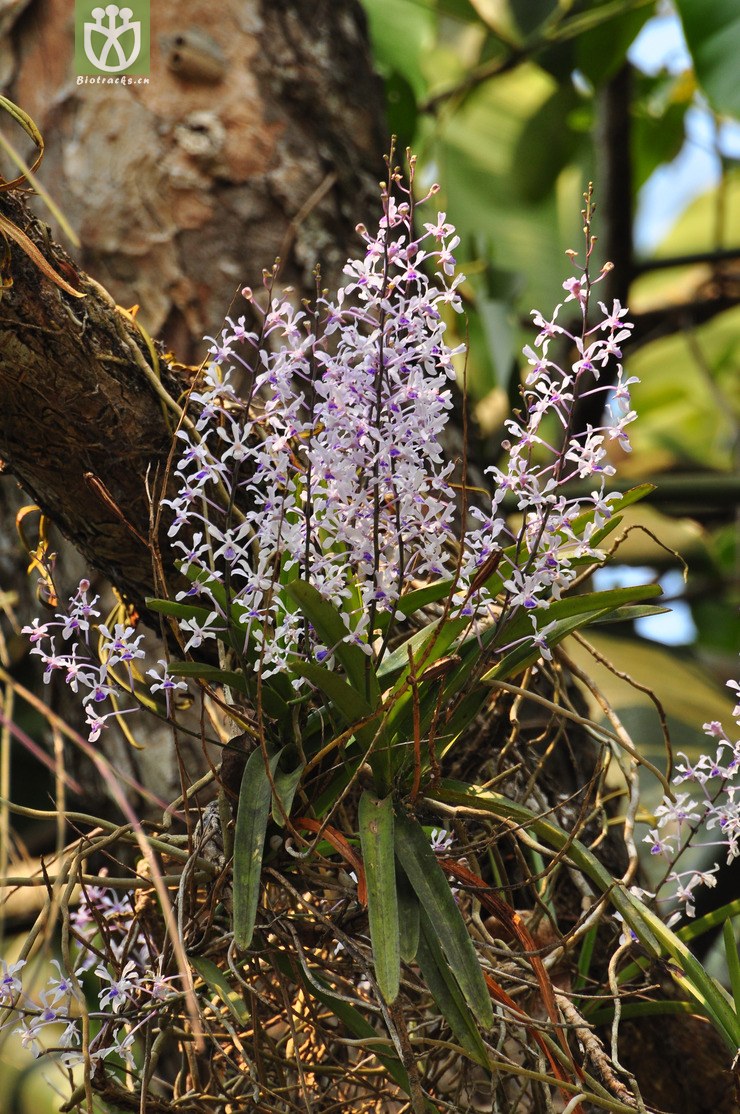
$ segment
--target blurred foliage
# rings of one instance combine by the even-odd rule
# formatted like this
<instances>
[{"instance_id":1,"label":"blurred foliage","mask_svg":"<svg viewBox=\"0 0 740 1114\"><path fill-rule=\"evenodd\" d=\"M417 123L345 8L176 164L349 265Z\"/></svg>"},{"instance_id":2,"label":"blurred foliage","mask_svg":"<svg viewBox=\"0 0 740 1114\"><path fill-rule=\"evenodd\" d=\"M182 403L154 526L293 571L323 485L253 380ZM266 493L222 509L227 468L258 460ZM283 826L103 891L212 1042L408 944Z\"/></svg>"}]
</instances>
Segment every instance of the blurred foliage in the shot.
<instances>
[{"instance_id":1,"label":"blurred foliage","mask_svg":"<svg viewBox=\"0 0 740 1114\"><path fill-rule=\"evenodd\" d=\"M609 647L610 656L640 664L639 674L660 689L682 747L702 744L701 722L721 716L728 705L722 683L736 671L738 583L737 509L740 432L740 166L740 96L736 66L740 42L740 14L735 0L677 0L674 4L640 0L365 0L378 68L386 81L389 127L419 156L420 180L440 182L440 203L462 235L457 259L466 274L470 352L466 370L468 390L485 435L483 464L496 456L518 384L522 344L529 342L529 310L547 308L568 270L564 252L578 242L579 198L589 179L595 182L600 258L616 261L611 294L629 305L636 335L624 355L628 369L642 380L632 396L640 417L634 428L635 453L619 463L621 475L658 484L651 509L640 508L620 557L628 564L652 566L658 575L679 566L678 552L689 566L685 592L696 634L686 631L686 645L669 652L636 634ZM646 741L660 738L654 710L628 685L616 681L610 694ZM710 189L675 176L703 142L716 174ZM650 226L668 213L674 224L658 243ZM656 243L643 258L634 247L636 240Z\"/></svg>"}]
</instances>

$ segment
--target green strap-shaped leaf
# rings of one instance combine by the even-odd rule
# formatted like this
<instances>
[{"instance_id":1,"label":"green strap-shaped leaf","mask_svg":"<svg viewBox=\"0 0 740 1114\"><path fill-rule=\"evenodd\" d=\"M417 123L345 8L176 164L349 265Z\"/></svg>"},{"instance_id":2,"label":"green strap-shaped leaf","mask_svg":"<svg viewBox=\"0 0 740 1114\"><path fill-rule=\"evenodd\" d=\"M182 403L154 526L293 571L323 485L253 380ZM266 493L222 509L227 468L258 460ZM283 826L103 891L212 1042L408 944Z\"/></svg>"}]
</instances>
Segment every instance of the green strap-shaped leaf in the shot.
<instances>
[{"instance_id":1,"label":"green strap-shaped leaf","mask_svg":"<svg viewBox=\"0 0 740 1114\"><path fill-rule=\"evenodd\" d=\"M445 959L435 932L426 914L421 910L421 930L418 940L417 960L424 980L442 1015L457 1039L475 1061L484 1067L488 1067L488 1056L473 1016Z\"/></svg>"},{"instance_id":2,"label":"green strap-shaped leaf","mask_svg":"<svg viewBox=\"0 0 740 1114\"><path fill-rule=\"evenodd\" d=\"M256 679L245 676L242 672L222 670L215 666L197 662L172 662L168 668L170 673L177 676L192 677L202 680L210 684L228 685L233 689L249 696L252 703L256 703ZM273 677L269 683L263 682L260 692L262 709L268 717L278 720L283 724L289 722L290 710L284 699L272 687Z\"/></svg>"},{"instance_id":3,"label":"green strap-shaped leaf","mask_svg":"<svg viewBox=\"0 0 740 1114\"><path fill-rule=\"evenodd\" d=\"M221 970L210 960L204 957L189 955L188 959L189 963L211 990L215 992L218 997L229 1010L238 1024L243 1025L249 1021L249 1011L243 1000L226 978Z\"/></svg>"},{"instance_id":4,"label":"green strap-shaped leaf","mask_svg":"<svg viewBox=\"0 0 740 1114\"><path fill-rule=\"evenodd\" d=\"M732 918L728 917L723 926L723 940L728 971L736 1015L740 1018L740 956L738 952L735 930Z\"/></svg>"},{"instance_id":5,"label":"green strap-shaped leaf","mask_svg":"<svg viewBox=\"0 0 740 1114\"><path fill-rule=\"evenodd\" d=\"M372 715L373 710L358 690L349 684L336 672L314 662L301 659L295 654L291 659L291 669L308 680L330 699L348 726Z\"/></svg>"},{"instance_id":6,"label":"green strap-shaped leaf","mask_svg":"<svg viewBox=\"0 0 740 1114\"><path fill-rule=\"evenodd\" d=\"M395 848L397 857L415 892L423 909L432 925L448 962L464 996L482 1026L488 1029L493 1026L493 1011L490 997L475 949L448 882L435 857L426 834L416 820L399 813L395 823Z\"/></svg>"},{"instance_id":7,"label":"green strap-shaped leaf","mask_svg":"<svg viewBox=\"0 0 740 1114\"><path fill-rule=\"evenodd\" d=\"M272 819L279 827L283 827L285 822L283 813L289 816L295 795L301 779L306 764L301 763L291 771L283 771L277 768L274 774L274 784L275 790L272 805ZM282 811L274 798L276 796L282 805Z\"/></svg>"},{"instance_id":8,"label":"green strap-shaped leaf","mask_svg":"<svg viewBox=\"0 0 740 1114\"><path fill-rule=\"evenodd\" d=\"M320 595L314 587L305 581L297 580L286 586L285 590L313 626L323 643L332 650L344 668L350 685L367 700L373 709L378 705L380 698L378 682L368 657L357 645L345 641L348 631L337 609Z\"/></svg>"},{"instance_id":9,"label":"green strap-shaped leaf","mask_svg":"<svg viewBox=\"0 0 740 1114\"><path fill-rule=\"evenodd\" d=\"M242 949L249 947L253 934L258 902L265 834L270 813L271 786L262 752L259 747L249 756L242 777L234 838L233 891L233 915L235 944ZM281 751L269 760L270 772L274 775Z\"/></svg>"},{"instance_id":10,"label":"green strap-shaped leaf","mask_svg":"<svg viewBox=\"0 0 740 1114\"><path fill-rule=\"evenodd\" d=\"M376 977L381 993L387 1002L392 1003L398 995L400 980L400 953L399 920L394 853L394 820L393 799L389 796L381 800L365 790L360 799L358 817L360 841L366 877L370 932Z\"/></svg>"},{"instance_id":11,"label":"green strap-shaped leaf","mask_svg":"<svg viewBox=\"0 0 740 1114\"><path fill-rule=\"evenodd\" d=\"M155 612L179 619L196 620L202 627L213 611L196 605L184 604L169 600L147 597L145 601L148 608Z\"/></svg>"},{"instance_id":12,"label":"green strap-shaped leaf","mask_svg":"<svg viewBox=\"0 0 740 1114\"><path fill-rule=\"evenodd\" d=\"M168 670L172 675L196 678L210 684L228 686L243 693L247 693L247 684L243 673L220 669L216 666L198 662L174 662L169 665Z\"/></svg>"},{"instance_id":13,"label":"green strap-shaped leaf","mask_svg":"<svg viewBox=\"0 0 740 1114\"><path fill-rule=\"evenodd\" d=\"M377 672L379 678L384 679L398 672L403 678L408 674L409 662L409 649L411 649L420 670L426 669L444 655L458 636L470 626L469 618L451 618L443 622L436 620L406 640L384 659Z\"/></svg>"},{"instance_id":14,"label":"green strap-shaped leaf","mask_svg":"<svg viewBox=\"0 0 740 1114\"><path fill-rule=\"evenodd\" d=\"M611 903L644 946L655 956L668 955L674 960L680 973L674 973L674 980L692 995L733 1051L740 1047L740 1019L729 1002L726 992L715 983L679 936L666 926L652 910L618 883L598 859L584 845L567 833L550 819L537 816L524 806L496 794L476 792L474 787L452 782L443 782L442 787L429 795L447 804L462 805L507 818L532 829L540 840L566 855L566 859L595 883L602 893L607 894Z\"/></svg>"},{"instance_id":15,"label":"green strap-shaped leaf","mask_svg":"<svg viewBox=\"0 0 740 1114\"><path fill-rule=\"evenodd\" d=\"M401 867L397 863L396 882L396 888L398 904L400 956L404 961L410 963L415 959L419 942L420 930L420 905L413 889Z\"/></svg>"}]
</instances>

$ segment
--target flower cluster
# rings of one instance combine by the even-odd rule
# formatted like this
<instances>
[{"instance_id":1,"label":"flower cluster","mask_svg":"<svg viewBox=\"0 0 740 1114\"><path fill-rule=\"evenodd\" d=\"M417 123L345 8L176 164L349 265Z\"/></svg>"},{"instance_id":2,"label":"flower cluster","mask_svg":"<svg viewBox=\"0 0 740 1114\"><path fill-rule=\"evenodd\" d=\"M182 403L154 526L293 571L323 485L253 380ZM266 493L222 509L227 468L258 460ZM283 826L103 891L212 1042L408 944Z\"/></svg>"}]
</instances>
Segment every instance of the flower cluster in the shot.
<instances>
[{"instance_id":1,"label":"flower cluster","mask_svg":"<svg viewBox=\"0 0 740 1114\"><path fill-rule=\"evenodd\" d=\"M37 996L32 997L23 990L22 976L26 960L9 963L0 960L0 1007L10 1007L8 1026L15 1025L15 1017L20 1016L20 1023L13 1030L35 1057L53 1048L65 1066L71 1067L83 1061L80 1016L84 1003L80 980L90 971L97 981L98 1008L89 1015L100 1024L88 1050L89 1060L94 1063L116 1056L130 1071L135 1069L134 1048L139 1030L174 992L171 986L172 977L162 975L161 960L156 959L145 936L133 927L132 912L128 898L121 899L112 889L88 886L85 898L70 919L76 942L73 972L66 974L56 959L50 962L57 972ZM99 958L104 945L107 958L105 963Z\"/></svg>"},{"instance_id":2,"label":"flower cluster","mask_svg":"<svg viewBox=\"0 0 740 1114\"><path fill-rule=\"evenodd\" d=\"M136 706L100 711L103 702L122 691L113 674L114 667L121 666L126 674L130 693L134 688L133 662L145 658L145 649L140 645L145 635L136 633L134 627L115 622L111 631L105 623L99 623L98 596L90 596L90 581L82 578L66 612L57 612L54 619L41 623L37 618L22 629L29 637L32 655L39 656L44 666L43 681L49 683L53 674L58 672L74 692L81 694L89 741L95 742L111 718L136 710ZM153 679L149 689L155 694L160 690L164 695L169 716L172 693L188 689L186 683L171 676L164 660L159 660L159 670L151 669L146 672ZM63 645L57 647L58 637Z\"/></svg>"},{"instance_id":3,"label":"flower cluster","mask_svg":"<svg viewBox=\"0 0 740 1114\"><path fill-rule=\"evenodd\" d=\"M715 887L719 861L708 869L677 871L674 867L699 830L714 833L710 840L702 842L702 846L721 848L729 865L740 853L740 738L733 743L721 723L713 721L703 725L705 734L716 742L715 754L702 754L693 765L685 754L679 754L683 761L677 765L673 781L676 786L692 784L699 788L700 796L681 791L672 799L666 795L655 811L655 825L644 838L653 856L662 857L671 864L664 881L674 884L671 900L677 900L687 916L695 916L695 892L701 885ZM740 728L740 698L732 712ZM740 683L731 680L727 685L740 697ZM683 913L679 910L673 914L669 924L680 918Z\"/></svg>"},{"instance_id":4,"label":"flower cluster","mask_svg":"<svg viewBox=\"0 0 740 1114\"><path fill-rule=\"evenodd\" d=\"M101 616L96 607L100 597L90 595L90 581L83 578L65 613L58 612L54 619L41 623L36 619L22 630L32 643L31 654L39 656L44 665L44 682L49 683L54 672L60 671L74 693L83 692L82 703L85 711L90 741L95 741L111 716L119 714L116 710L101 714L98 710L100 704L118 690L110 672L115 666L122 665L133 688L132 662L145 656L145 651L140 645L144 634L136 635L134 628L117 622L111 632L105 624L94 622ZM57 649L57 636L71 648ZM92 647L92 633L97 631L97 648Z\"/></svg>"},{"instance_id":5,"label":"flower cluster","mask_svg":"<svg viewBox=\"0 0 740 1114\"><path fill-rule=\"evenodd\" d=\"M542 626L541 615L574 579L583 558L601 561L605 556L593 543L593 536L611 516L620 494L606 492L607 479L616 472L608 457L608 442L617 442L624 451L630 448L626 428L637 416L630 406L630 387L637 379L625 377L621 361L621 345L630 335L632 324L624 320L627 311L615 300L610 310L600 301L601 319L589 328L587 320L589 288L604 279L606 268L589 284L576 276L565 281L566 301L577 300L582 310L583 329L579 336L557 322L562 302L548 321L537 311L532 316L539 331L532 345L523 350L529 366L523 389L524 412L505 422L511 438L503 445L508 454L503 466L495 465L486 470L493 480L492 506L488 512L472 506L470 514L481 524L465 539L469 558L465 577L470 581L498 548L514 545L514 558L502 553L503 584L509 609L522 607L530 613L538 647L549 658L546 636L551 626ZM583 433L572 431L574 400L601 393L605 395L606 424L598 429L589 425ZM569 368L561 368L549 355L554 339L566 340L578 356ZM525 518L523 527L515 531L507 521L502 505L508 498ZM587 497L569 495L567 485L577 479L590 481L595 485ZM572 527L577 516L592 508L592 520L577 534ZM603 369L615 360L616 383L599 383Z\"/></svg>"},{"instance_id":6,"label":"flower cluster","mask_svg":"<svg viewBox=\"0 0 740 1114\"><path fill-rule=\"evenodd\" d=\"M321 296L313 310L295 309L285 297L260 310L250 291L244 292L262 318L261 334L246 331L243 317L229 324L211 350L213 358L203 389L192 397L200 407L195 433L179 432L185 447L176 469L183 480L179 495L169 503L175 518L169 531L190 570L201 569L228 587L231 604L240 607L245 643L253 640L261 654L264 675L286 667L288 654L297 650L306 633L277 580L300 575L341 608L349 638L370 653L370 615L392 609L414 578L438 578L447 570L455 500L447 479L453 465L444 463L439 439L449 414L454 351L445 344L444 306L461 310L452 252L458 240L442 213L417 236L413 235L411 198L399 204L389 195L377 235L360 230L365 244L365 258L346 264L347 282L333 301ZM215 593L201 586L209 607L208 621L188 627L187 650L224 627L224 618ZM234 371L247 375L249 408L235 403ZM223 520L224 503L248 508L242 517Z\"/></svg>"}]
</instances>

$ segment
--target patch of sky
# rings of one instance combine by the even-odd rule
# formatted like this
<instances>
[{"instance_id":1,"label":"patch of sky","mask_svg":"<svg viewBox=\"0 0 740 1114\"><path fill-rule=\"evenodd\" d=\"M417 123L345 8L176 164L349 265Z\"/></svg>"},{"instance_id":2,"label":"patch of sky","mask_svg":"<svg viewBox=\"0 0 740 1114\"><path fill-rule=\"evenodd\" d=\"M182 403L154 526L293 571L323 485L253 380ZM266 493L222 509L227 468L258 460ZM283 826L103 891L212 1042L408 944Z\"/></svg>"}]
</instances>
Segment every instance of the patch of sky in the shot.
<instances>
[{"instance_id":1,"label":"patch of sky","mask_svg":"<svg viewBox=\"0 0 740 1114\"><path fill-rule=\"evenodd\" d=\"M638 254L649 254L664 239L679 216L693 200L717 184L721 173L721 158L740 158L740 125L735 121L717 121L702 98L697 95L694 105L686 112L685 125L686 138L680 153L671 163L658 169L645 184L639 193L635 226L635 246ZM628 59L645 74L653 75L663 72L677 75L691 68L692 64L678 15L670 4L663 4L658 14L646 23L629 50Z\"/></svg>"},{"instance_id":2,"label":"patch of sky","mask_svg":"<svg viewBox=\"0 0 740 1114\"><path fill-rule=\"evenodd\" d=\"M655 570L648 567L616 565L598 570L594 575L594 587L599 590L643 584L657 580L671 609L668 613L638 619L635 623L636 633L640 636L668 646L690 645L697 634L689 606L679 598L684 588L683 576L679 570L671 570L656 578ZM661 599L655 603L662 604Z\"/></svg>"}]
</instances>

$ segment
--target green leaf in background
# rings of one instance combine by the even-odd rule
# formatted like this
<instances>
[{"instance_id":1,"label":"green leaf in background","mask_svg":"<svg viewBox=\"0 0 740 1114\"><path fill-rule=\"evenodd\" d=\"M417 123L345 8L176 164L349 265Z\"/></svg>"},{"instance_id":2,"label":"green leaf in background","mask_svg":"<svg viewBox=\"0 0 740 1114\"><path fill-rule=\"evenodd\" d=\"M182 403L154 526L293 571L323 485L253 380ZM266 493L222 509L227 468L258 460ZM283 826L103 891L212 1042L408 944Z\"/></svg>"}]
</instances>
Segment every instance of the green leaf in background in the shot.
<instances>
[{"instance_id":1,"label":"green leaf in background","mask_svg":"<svg viewBox=\"0 0 740 1114\"><path fill-rule=\"evenodd\" d=\"M675 0L677 10L681 18L688 47L693 60L697 78L713 107L717 112L732 115L740 115L740 82L738 78L738 59L740 55L740 8L736 0Z\"/></svg>"},{"instance_id":2,"label":"green leaf in background","mask_svg":"<svg viewBox=\"0 0 740 1114\"><path fill-rule=\"evenodd\" d=\"M441 947L462 992L480 1024L488 1030L493 1026L493 1011L490 997L475 949L446 877L437 861L426 834L415 819L399 814L395 823L395 849L400 865L408 878L439 940Z\"/></svg>"},{"instance_id":3,"label":"green leaf in background","mask_svg":"<svg viewBox=\"0 0 740 1114\"><path fill-rule=\"evenodd\" d=\"M257 747L249 757L242 776L234 837L233 902L234 939L237 946L243 950L249 947L253 935L258 903L265 835L270 812L271 785L261 748ZM274 775L280 756L280 752L269 759L270 774Z\"/></svg>"},{"instance_id":4,"label":"green leaf in background","mask_svg":"<svg viewBox=\"0 0 740 1114\"><path fill-rule=\"evenodd\" d=\"M424 66L425 59L435 44L437 17L432 6L418 3L413 0L365 0L365 6L374 53L380 68L385 74L396 73L402 74L418 100L422 99L427 88Z\"/></svg>"},{"instance_id":5,"label":"green leaf in background","mask_svg":"<svg viewBox=\"0 0 740 1114\"><path fill-rule=\"evenodd\" d=\"M734 470L734 446L740 411L737 370L740 365L740 310L736 307L717 315L714 320L695 328L690 336L684 332L659 339L635 352L631 357L630 372L642 380L634 387L633 402L640 415L631 438L635 453L652 454L657 465L665 468L691 465L725 471Z\"/></svg>"},{"instance_id":6,"label":"green leaf in background","mask_svg":"<svg viewBox=\"0 0 740 1114\"><path fill-rule=\"evenodd\" d=\"M607 10L612 13L596 25L583 31L573 42L573 68L579 70L596 88L608 81L624 64L627 52L643 26L654 13L656 4L650 0L623 0L619 5L609 4Z\"/></svg>"},{"instance_id":7,"label":"green leaf in background","mask_svg":"<svg viewBox=\"0 0 740 1114\"><path fill-rule=\"evenodd\" d=\"M694 100L695 85L691 75L674 76L663 73L656 75L645 75L635 72L632 78L635 85L634 107L631 134L631 146L635 187L642 186L660 165L671 161L678 155L684 143L686 112Z\"/></svg>"},{"instance_id":8,"label":"green leaf in background","mask_svg":"<svg viewBox=\"0 0 740 1114\"><path fill-rule=\"evenodd\" d=\"M580 105L580 98L573 85L569 83L556 87L528 119L520 133L514 149L513 175L522 199L532 203L540 202L550 194L561 171L572 161L583 138L568 126L568 116Z\"/></svg>"},{"instance_id":9,"label":"green leaf in background","mask_svg":"<svg viewBox=\"0 0 740 1114\"><path fill-rule=\"evenodd\" d=\"M493 245L492 265L515 271L522 276L522 299L527 306L547 306L566 275L564 251L579 242L578 222L570 218L580 212L582 180L580 173L562 184L561 197L552 193L534 204L521 199L516 188L516 161L519 139L529 119L557 89L557 83L534 64L526 63L511 72L476 87L456 110L445 117L428 155L434 162L450 218L454 220L463 241L475 243L481 237ZM471 386L475 395L474 371L471 367Z\"/></svg>"},{"instance_id":10,"label":"green leaf in background","mask_svg":"<svg viewBox=\"0 0 740 1114\"><path fill-rule=\"evenodd\" d=\"M375 972L379 988L386 1002L392 1003L398 995L400 980L399 910L396 889L396 877L394 853L394 814L392 796L380 800L365 790L360 799L358 817L359 834L367 885L369 922Z\"/></svg>"},{"instance_id":11,"label":"green leaf in background","mask_svg":"<svg viewBox=\"0 0 740 1114\"><path fill-rule=\"evenodd\" d=\"M597 630L587 633L587 639L617 670L646 682L666 709L674 750L684 750L693 761L705 748L706 738L701 729L702 723L731 718L732 703L729 693L711 674L685 653L645 640L617 637L614 633ZM665 746L656 710L647 695L636 690L612 671L593 659L585 647L572 642L567 645L568 652L579 667L592 678L618 713L627 730L638 745L642 755L657 765L665 761ZM590 711L598 723L601 713L594 702Z\"/></svg>"}]
</instances>

